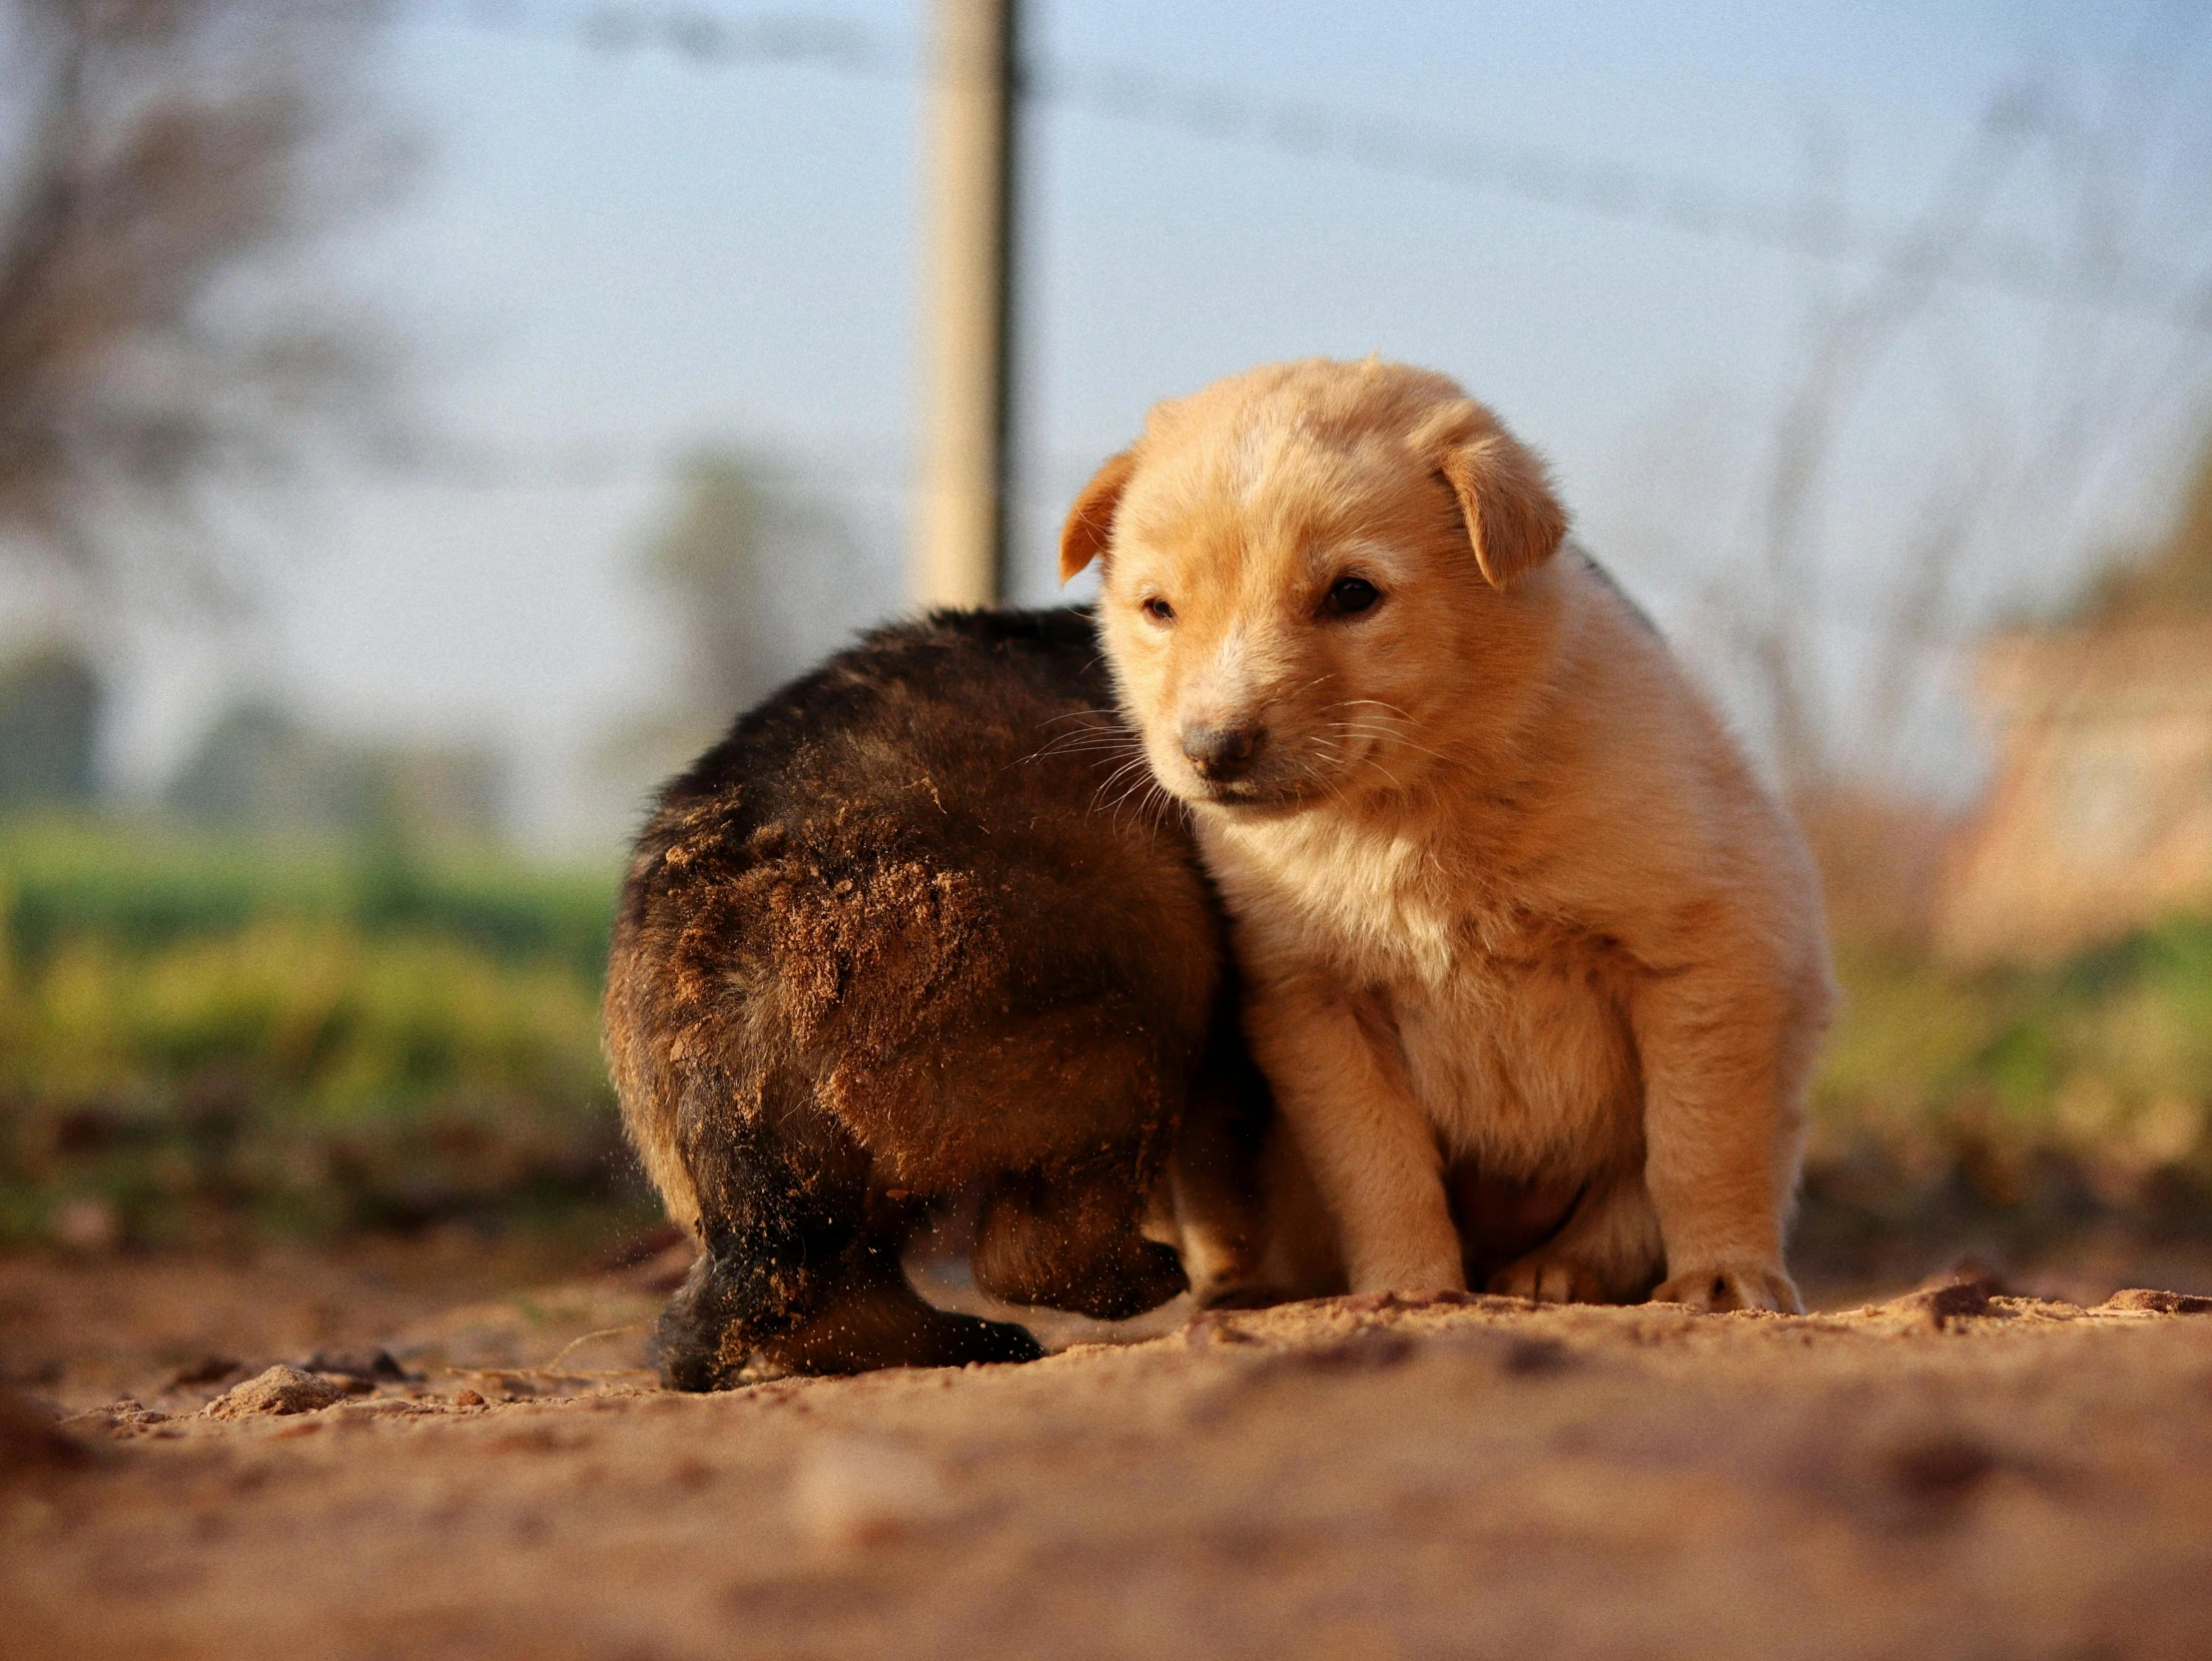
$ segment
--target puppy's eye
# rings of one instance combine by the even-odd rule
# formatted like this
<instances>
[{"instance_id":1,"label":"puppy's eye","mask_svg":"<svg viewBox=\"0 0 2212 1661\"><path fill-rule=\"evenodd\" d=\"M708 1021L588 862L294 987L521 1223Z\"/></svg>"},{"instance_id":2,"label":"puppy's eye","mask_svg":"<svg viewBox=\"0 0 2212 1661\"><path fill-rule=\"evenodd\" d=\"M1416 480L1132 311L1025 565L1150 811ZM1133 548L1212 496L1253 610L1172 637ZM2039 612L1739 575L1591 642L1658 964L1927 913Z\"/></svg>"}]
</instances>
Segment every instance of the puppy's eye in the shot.
<instances>
[{"instance_id":1,"label":"puppy's eye","mask_svg":"<svg viewBox=\"0 0 2212 1661\"><path fill-rule=\"evenodd\" d=\"M1371 609L1382 596L1380 591L1373 583L1359 577L1347 577L1337 581L1330 589L1322 607L1327 614L1340 615L1360 613Z\"/></svg>"},{"instance_id":2,"label":"puppy's eye","mask_svg":"<svg viewBox=\"0 0 2212 1661\"><path fill-rule=\"evenodd\" d=\"M1175 614L1171 604L1161 597L1154 596L1142 601L1140 608L1145 615L1156 623L1165 624L1172 621Z\"/></svg>"}]
</instances>

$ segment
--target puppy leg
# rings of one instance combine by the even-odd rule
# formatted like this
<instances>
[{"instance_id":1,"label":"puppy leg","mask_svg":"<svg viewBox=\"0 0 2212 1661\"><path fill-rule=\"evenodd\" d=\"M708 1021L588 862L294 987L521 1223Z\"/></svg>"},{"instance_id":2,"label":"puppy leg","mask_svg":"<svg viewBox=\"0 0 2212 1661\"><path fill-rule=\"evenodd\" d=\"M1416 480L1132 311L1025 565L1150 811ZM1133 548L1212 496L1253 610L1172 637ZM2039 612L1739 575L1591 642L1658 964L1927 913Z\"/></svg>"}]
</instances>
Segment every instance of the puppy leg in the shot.
<instances>
[{"instance_id":1,"label":"puppy leg","mask_svg":"<svg viewBox=\"0 0 2212 1661\"><path fill-rule=\"evenodd\" d=\"M1263 1258L1266 1227L1261 1166L1270 1116L1264 1082L1242 1050L1231 1010L1192 1085L1168 1169L1175 1236L1192 1295L1200 1307L1257 1307L1281 1300L1282 1293L1269 1283Z\"/></svg>"},{"instance_id":2,"label":"puppy leg","mask_svg":"<svg viewBox=\"0 0 2212 1661\"><path fill-rule=\"evenodd\" d=\"M1264 1284L1279 1291L1285 1300L1341 1295L1350 1289L1334 1224L1287 1124L1277 1115L1264 1142L1261 1159L1262 1190L1264 1198L1265 1240L1262 1259Z\"/></svg>"},{"instance_id":3,"label":"puppy leg","mask_svg":"<svg viewBox=\"0 0 2212 1661\"><path fill-rule=\"evenodd\" d=\"M866 1192L850 1179L810 1184L800 1168L804 1158L757 1118L724 1119L705 1108L694 1112L685 1128L684 1162L701 1203L699 1228L705 1249L665 1308L654 1331L653 1352L665 1388L699 1392L726 1387L762 1339L785 1332L813 1312L827 1287L824 1270L844 1255L862 1219ZM704 1100L712 1089L710 1082L696 1092Z\"/></svg>"},{"instance_id":4,"label":"puppy leg","mask_svg":"<svg viewBox=\"0 0 2212 1661\"><path fill-rule=\"evenodd\" d=\"M728 1247L702 1255L661 1316L655 1332L655 1356L665 1388L700 1392L731 1386L756 1353L771 1373L842 1374L889 1366L954 1366L976 1361L1024 1361L1039 1358L1044 1351L1022 1326L936 1309L921 1299L904 1277L893 1242L856 1242L830 1263L778 1262Z\"/></svg>"},{"instance_id":5,"label":"puppy leg","mask_svg":"<svg viewBox=\"0 0 2212 1661\"><path fill-rule=\"evenodd\" d=\"M1630 1168L1598 1178L1587 1187L1558 1235L1489 1277L1487 1290L1543 1302L1610 1302L1640 1299L1657 1279L1664 1252L1658 1221L1640 1171Z\"/></svg>"},{"instance_id":6,"label":"puppy leg","mask_svg":"<svg viewBox=\"0 0 2212 1661\"><path fill-rule=\"evenodd\" d=\"M1706 1309L1803 1310L1784 1260L1784 1228L1796 1177L1803 1124L1801 1094L1813 1044L1798 1039L1776 975L1762 975L1756 954L1720 954L1717 967L1698 965L1645 983L1630 1008L1646 1081L1646 1180L1664 1241L1667 1277L1653 1297Z\"/></svg>"},{"instance_id":7,"label":"puppy leg","mask_svg":"<svg viewBox=\"0 0 2212 1661\"><path fill-rule=\"evenodd\" d=\"M775 1117L717 1115L708 1101L709 1080L687 1128L686 1162L697 1183L706 1249L661 1315L654 1336L655 1360L666 1388L697 1391L728 1387L757 1352L772 1369L841 1373L886 1365L942 1365L1035 1358L1042 1351L1021 1327L933 1310L911 1290L897 1262L901 1229L871 1225L867 1161L825 1116L812 1114L798 1093Z\"/></svg>"},{"instance_id":8,"label":"puppy leg","mask_svg":"<svg viewBox=\"0 0 2212 1661\"><path fill-rule=\"evenodd\" d=\"M984 1202L972 1261L977 1286L1007 1301L1069 1310L1102 1319L1124 1319L1154 1307L1185 1289L1186 1278L1175 1248L1140 1235L1136 1162L1132 1156L1050 1175L1018 1174L999 1179Z\"/></svg>"},{"instance_id":9,"label":"puppy leg","mask_svg":"<svg viewBox=\"0 0 2212 1661\"><path fill-rule=\"evenodd\" d=\"M1402 1076L1391 1017L1377 999L1351 994L1320 976L1288 978L1260 991L1247 1009L1251 1043L1335 1231L1351 1290L1464 1290L1462 1249L1450 1217L1439 1141Z\"/></svg>"},{"instance_id":10,"label":"puppy leg","mask_svg":"<svg viewBox=\"0 0 2212 1661\"><path fill-rule=\"evenodd\" d=\"M742 1258L719 1259L711 1248L695 1259L685 1280L671 1296L655 1326L649 1347L664 1389L701 1392L727 1387L749 1356L750 1344L743 1340L752 1323L748 1318L764 1301L763 1288L753 1283ZM737 1337L736 1352L725 1359L725 1337Z\"/></svg>"},{"instance_id":11,"label":"puppy leg","mask_svg":"<svg viewBox=\"0 0 2212 1661\"><path fill-rule=\"evenodd\" d=\"M759 1344L760 1357L772 1370L816 1374L847 1374L891 1366L959 1366L974 1362L1022 1362L1040 1358L1045 1351L1022 1325L934 1309L913 1290L901 1267L895 1243L873 1240L854 1246L822 1294L815 1309L790 1332Z\"/></svg>"}]
</instances>

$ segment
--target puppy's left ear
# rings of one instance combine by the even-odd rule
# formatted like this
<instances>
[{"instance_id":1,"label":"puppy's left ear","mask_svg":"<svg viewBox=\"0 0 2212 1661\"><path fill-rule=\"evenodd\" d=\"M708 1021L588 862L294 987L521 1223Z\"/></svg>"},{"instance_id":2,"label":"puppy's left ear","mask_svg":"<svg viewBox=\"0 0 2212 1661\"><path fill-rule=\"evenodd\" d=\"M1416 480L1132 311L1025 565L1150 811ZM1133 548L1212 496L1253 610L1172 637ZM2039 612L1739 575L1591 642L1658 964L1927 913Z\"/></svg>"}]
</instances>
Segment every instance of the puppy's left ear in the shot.
<instances>
[{"instance_id":1,"label":"puppy's left ear","mask_svg":"<svg viewBox=\"0 0 2212 1661\"><path fill-rule=\"evenodd\" d=\"M1553 491L1543 460L1509 433L1485 411L1471 402L1451 409L1426 434L1439 473L1456 495L1481 571L1494 588L1503 589L1517 577L1552 557L1567 534L1568 515Z\"/></svg>"},{"instance_id":2,"label":"puppy's left ear","mask_svg":"<svg viewBox=\"0 0 2212 1661\"><path fill-rule=\"evenodd\" d=\"M1111 537L1114 517L1123 490L1135 466L1133 451L1123 450L1106 461L1078 496L1063 527L1060 548L1060 576L1064 584L1105 554Z\"/></svg>"}]
</instances>

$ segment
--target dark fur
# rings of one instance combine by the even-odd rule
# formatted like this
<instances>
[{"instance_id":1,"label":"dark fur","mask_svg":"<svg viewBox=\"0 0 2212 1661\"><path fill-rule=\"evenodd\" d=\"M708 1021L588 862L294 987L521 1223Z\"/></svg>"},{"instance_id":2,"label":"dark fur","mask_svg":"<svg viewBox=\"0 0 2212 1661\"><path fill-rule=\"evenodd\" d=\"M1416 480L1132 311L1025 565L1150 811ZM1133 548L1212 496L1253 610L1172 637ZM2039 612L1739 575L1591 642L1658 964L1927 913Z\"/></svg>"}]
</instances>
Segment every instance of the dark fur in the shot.
<instances>
[{"instance_id":1,"label":"dark fur","mask_svg":"<svg viewBox=\"0 0 2212 1661\"><path fill-rule=\"evenodd\" d=\"M978 1284L1000 1297L1119 1318L1158 1304L1186 1284L1175 1250L1138 1234L1196 1078L1208 1111L1195 1117L1173 1184L1187 1210L1225 1220L1229 1258L1250 1254L1238 1208L1253 1080L1231 1026L1219 1032L1225 960L1219 924L1178 811L1156 799L1118 722L1086 613L945 613L876 632L761 704L663 794L637 846L620 902L604 1010L607 1045L628 1131L675 1218L696 1229L705 1252L660 1321L663 1380L680 1389L715 1388L756 1354L773 1369L824 1371L1033 1358L1040 1350L1023 1327L933 1309L912 1292L899 1265L904 1240L941 1195L984 1187L973 1264Z\"/></svg>"}]
</instances>

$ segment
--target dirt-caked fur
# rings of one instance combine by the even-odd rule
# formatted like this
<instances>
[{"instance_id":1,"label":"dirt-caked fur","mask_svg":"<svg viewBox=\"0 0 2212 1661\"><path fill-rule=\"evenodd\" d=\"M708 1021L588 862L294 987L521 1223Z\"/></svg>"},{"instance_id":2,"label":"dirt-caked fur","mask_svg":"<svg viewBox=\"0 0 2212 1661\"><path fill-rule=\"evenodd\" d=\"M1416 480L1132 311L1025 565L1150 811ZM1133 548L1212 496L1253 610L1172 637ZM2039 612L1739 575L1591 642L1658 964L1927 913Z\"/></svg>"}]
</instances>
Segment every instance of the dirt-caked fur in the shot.
<instances>
[{"instance_id":1,"label":"dirt-caked fur","mask_svg":"<svg viewBox=\"0 0 2212 1661\"><path fill-rule=\"evenodd\" d=\"M1236 1032L1219 921L1179 806L1155 795L1113 707L1087 613L949 612L877 631L761 704L662 795L640 839L621 895L604 1007L606 1045L627 1131L671 1214L705 1248L660 1322L659 1365L670 1386L711 1389L745 1367L822 1372L1036 1357L1040 1348L1021 1326L931 1308L903 1276L901 1246L943 1196L982 1191L972 1262L978 1284L1000 1298L1119 1319L1159 1304L1190 1282L1217 1294L1250 1277L1235 1163L1254 1140L1239 1117L1265 1110ZM1184 1253L1139 1232L1183 1129L1172 1187Z\"/></svg>"}]
</instances>

